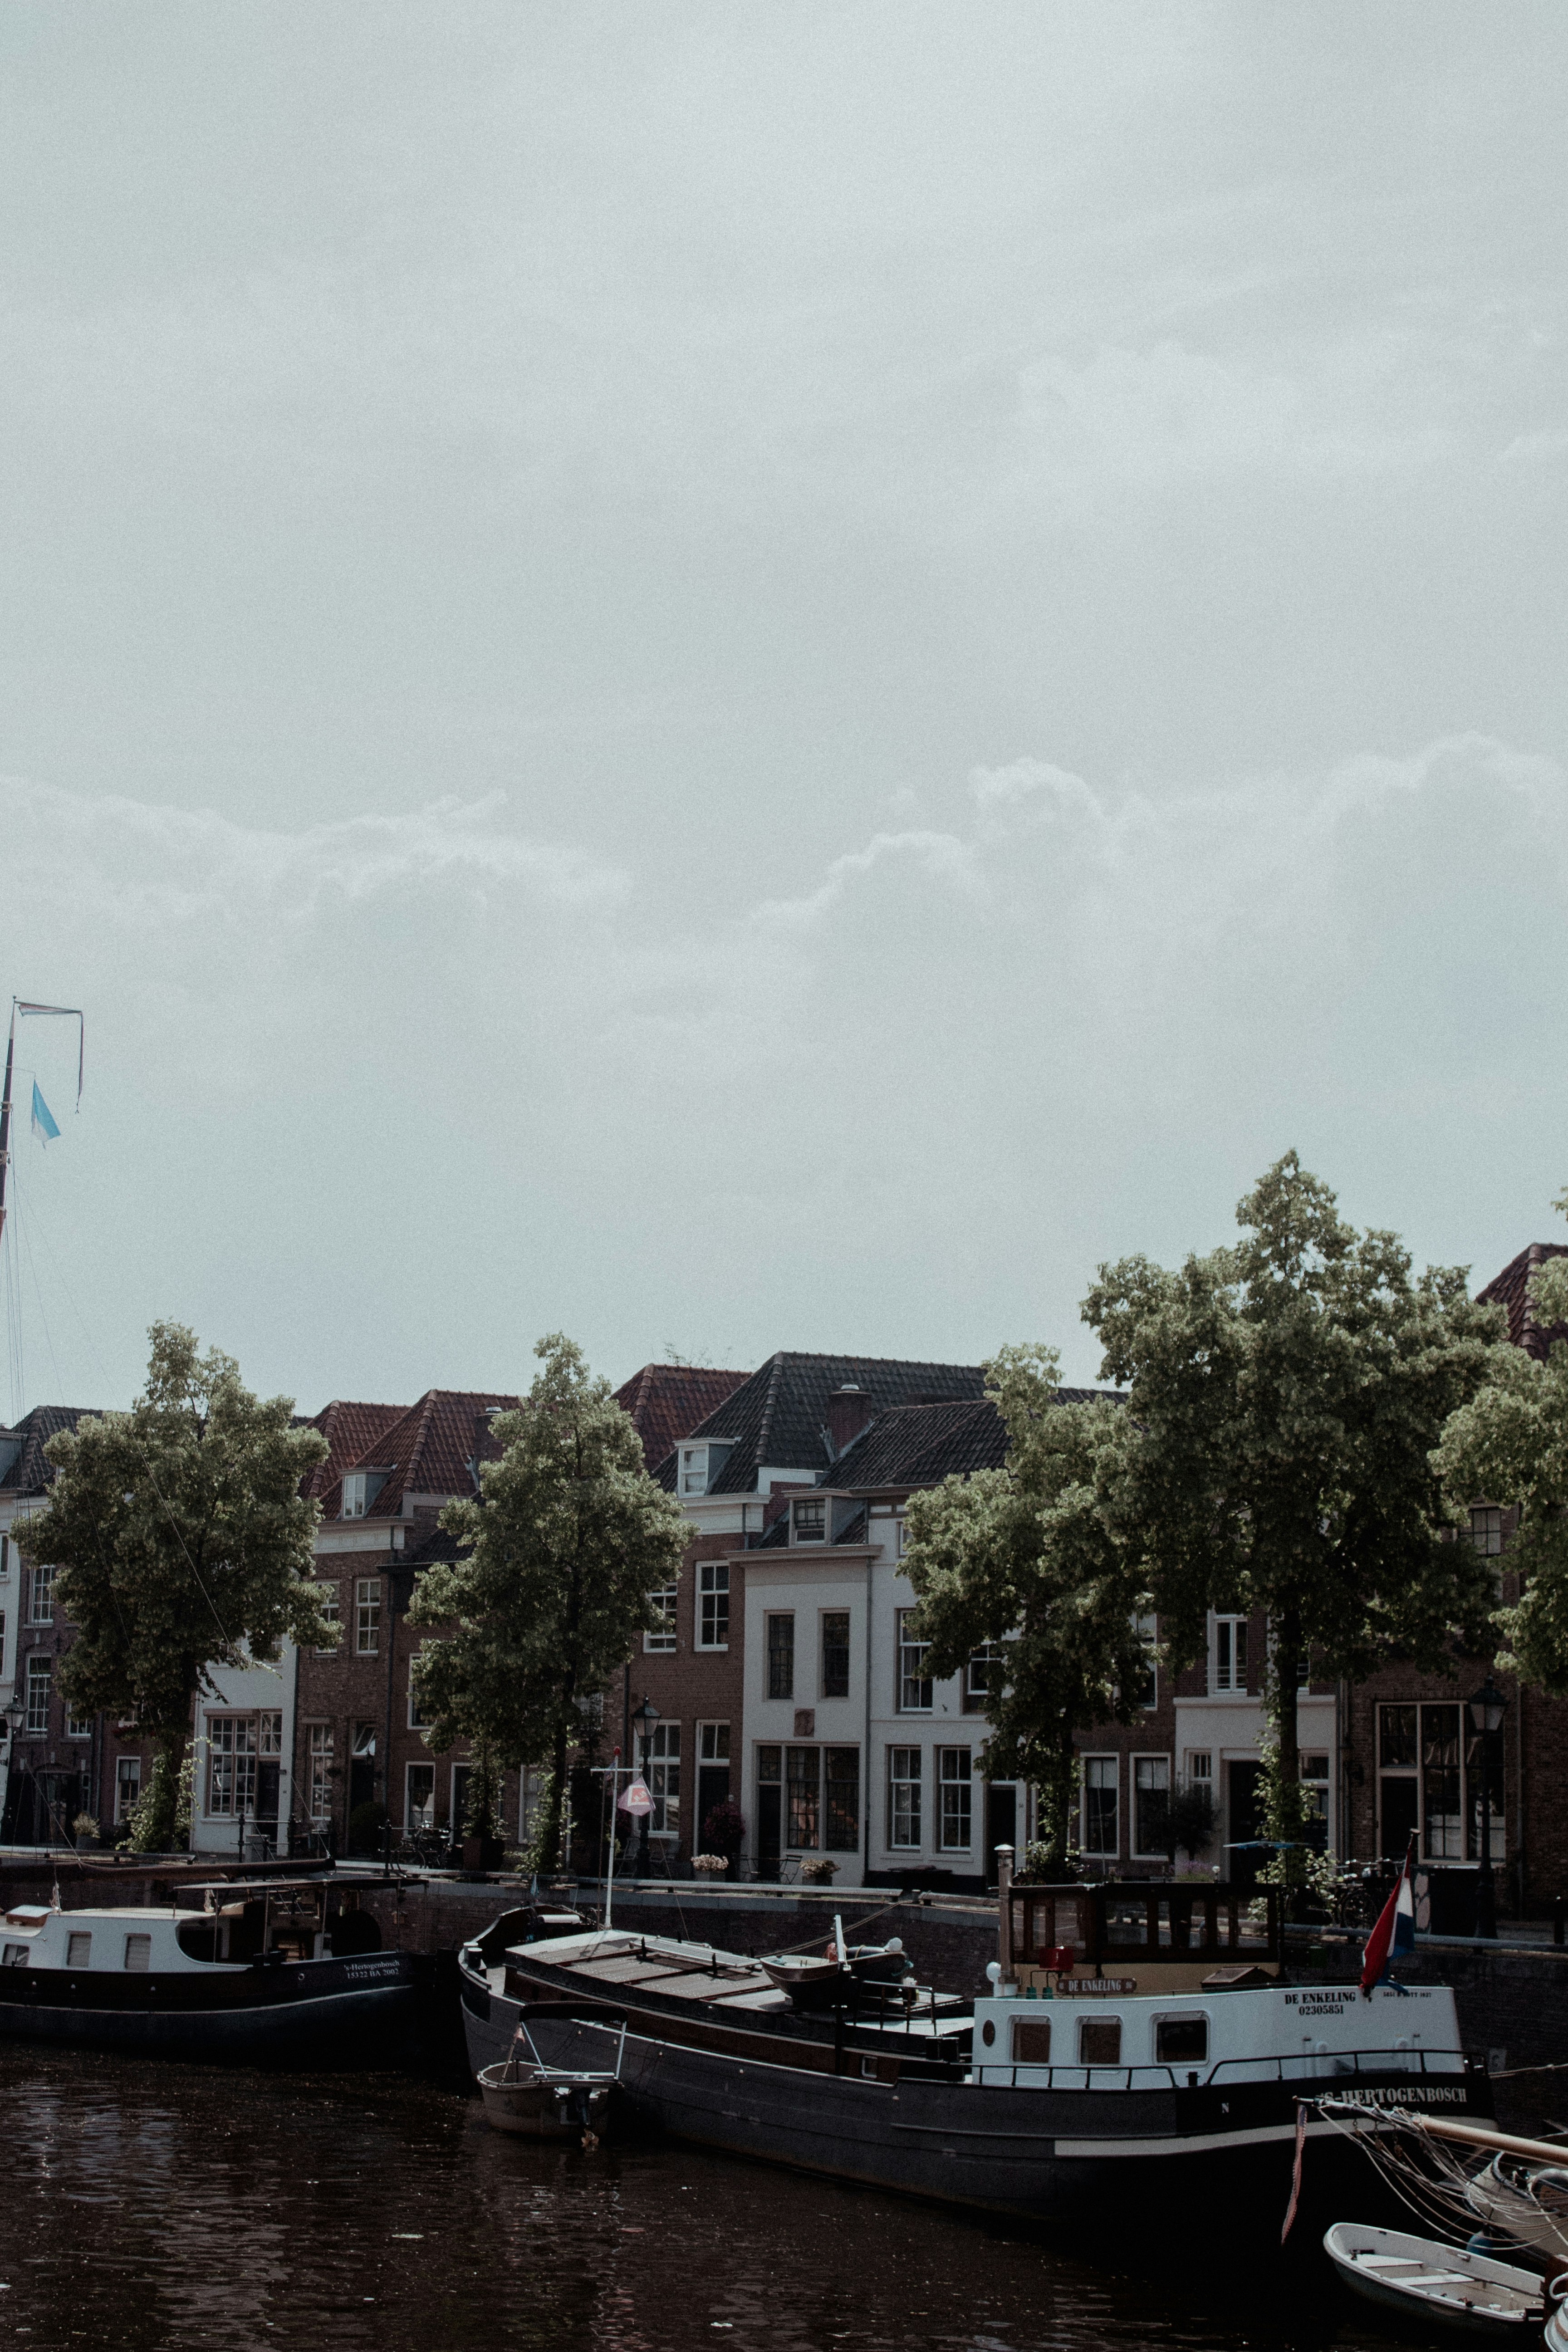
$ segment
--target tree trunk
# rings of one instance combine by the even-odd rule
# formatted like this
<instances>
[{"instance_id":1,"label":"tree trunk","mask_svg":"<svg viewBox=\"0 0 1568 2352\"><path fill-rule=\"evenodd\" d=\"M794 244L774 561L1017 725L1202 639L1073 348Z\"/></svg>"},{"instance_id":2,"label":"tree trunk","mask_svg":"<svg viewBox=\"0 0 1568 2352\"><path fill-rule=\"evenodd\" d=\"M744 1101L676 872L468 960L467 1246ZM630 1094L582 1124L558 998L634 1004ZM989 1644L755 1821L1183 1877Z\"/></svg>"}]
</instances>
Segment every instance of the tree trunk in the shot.
<instances>
[{"instance_id":1,"label":"tree trunk","mask_svg":"<svg viewBox=\"0 0 1568 2352\"><path fill-rule=\"evenodd\" d=\"M1071 1726L1064 1724L1058 1733L1057 1748L1047 1775L1043 1777L1037 1788L1038 1828L1047 1849L1047 1870L1054 1876L1065 1875L1068 1848L1076 1757Z\"/></svg>"}]
</instances>

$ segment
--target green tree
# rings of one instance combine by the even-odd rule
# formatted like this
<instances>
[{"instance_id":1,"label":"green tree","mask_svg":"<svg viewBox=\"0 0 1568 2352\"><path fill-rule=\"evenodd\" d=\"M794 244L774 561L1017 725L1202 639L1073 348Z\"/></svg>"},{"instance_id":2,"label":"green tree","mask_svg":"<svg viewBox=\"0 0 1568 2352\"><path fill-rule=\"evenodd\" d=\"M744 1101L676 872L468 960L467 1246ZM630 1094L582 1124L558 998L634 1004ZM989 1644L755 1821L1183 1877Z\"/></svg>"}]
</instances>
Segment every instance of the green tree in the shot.
<instances>
[{"instance_id":1,"label":"green tree","mask_svg":"<svg viewBox=\"0 0 1568 2352\"><path fill-rule=\"evenodd\" d=\"M1299 1839L1306 1823L1297 1739L1298 1662L1311 1655L1321 1672L1360 1677L1397 1649L1426 1670L1451 1671L1453 1643L1482 1643L1493 1596L1487 1569L1468 1543L1457 1541L1432 1455L1448 1416L1474 1396L1486 1373L1499 1317L1469 1300L1465 1268L1429 1268L1417 1277L1397 1236L1343 1223L1331 1191L1289 1153L1237 1205L1243 1240L1168 1273L1138 1255L1101 1270L1083 1311L1104 1345L1103 1376L1126 1386L1128 1404L1106 1501L1117 1540L1140 1559L1162 1617L1163 1644L1173 1664L1202 1654L1208 1609L1267 1612L1270 1633L1265 1696L1272 1746L1263 1779L1271 1836ZM1285 1874L1304 1875L1305 1854Z\"/></svg>"},{"instance_id":2,"label":"green tree","mask_svg":"<svg viewBox=\"0 0 1568 2352\"><path fill-rule=\"evenodd\" d=\"M648 1475L638 1434L605 1380L591 1375L579 1348L558 1333L535 1347L542 1367L517 1411L497 1416L493 1426L505 1452L481 1468L481 1496L447 1505L441 1520L461 1547L458 1559L422 1570L408 1613L414 1624L450 1629L445 1640L424 1643L415 1664L415 1685L431 1719L425 1743L437 1751L466 1738L507 1767L547 1761L550 1769L540 1850L543 1867L559 1863L567 1752L582 1733L577 1701L602 1692L649 1622L649 1594L676 1578L688 1532L679 1504Z\"/></svg>"},{"instance_id":3,"label":"green tree","mask_svg":"<svg viewBox=\"0 0 1568 2352\"><path fill-rule=\"evenodd\" d=\"M46 1504L20 1531L28 1556L57 1568L56 1598L78 1631L59 1671L60 1690L76 1712L132 1715L158 1752L135 1830L142 1848L172 1841L195 1695L213 1689L212 1669L276 1662L283 1640L321 1647L333 1642L312 1576L312 1539L319 1507L299 1492L302 1479L328 1451L318 1431L294 1425L291 1399L259 1400L243 1385L236 1362L214 1349L200 1356L195 1334L177 1324L153 1325L146 1386L129 1412L89 1419L50 1439L44 1451L57 1472Z\"/></svg>"},{"instance_id":4,"label":"green tree","mask_svg":"<svg viewBox=\"0 0 1568 2352\"><path fill-rule=\"evenodd\" d=\"M1119 1538L1102 1490L1120 1458L1124 1414L1113 1402L1060 1402L1057 1355L1043 1347L1013 1347L986 1365L987 1394L995 1402L1008 1434L1007 1466L952 1478L908 1500L906 1568L920 1601L913 1630L930 1642L928 1664L935 1677L963 1671L973 1653L989 1643L1003 1645L1004 1665L989 1677L987 1779L1017 1778L1035 1782L1048 1868L1059 1874L1066 1864L1076 1775L1074 1732L1097 1720L1134 1720L1151 1664L1148 1640L1139 1622L1149 1603L1139 1560Z\"/></svg>"},{"instance_id":5,"label":"green tree","mask_svg":"<svg viewBox=\"0 0 1568 2352\"><path fill-rule=\"evenodd\" d=\"M1505 1341L1491 1350L1486 1383L1449 1419L1434 1458L1450 1511L1459 1520L1476 1502L1519 1507L1519 1522L1509 1547L1508 1563L1521 1578L1518 1601L1496 1613L1495 1622L1506 1648L1500 1664L1556 1696L1568 1693L1568 1341L1557 1338L1542 1361ZM1538 1329L1568 1325L1568 1257L1546 1261L1530 1276L1528 1289ZM1568 1214L1568 1192L1553 1204Z\"/></svg>"}]
</instances>

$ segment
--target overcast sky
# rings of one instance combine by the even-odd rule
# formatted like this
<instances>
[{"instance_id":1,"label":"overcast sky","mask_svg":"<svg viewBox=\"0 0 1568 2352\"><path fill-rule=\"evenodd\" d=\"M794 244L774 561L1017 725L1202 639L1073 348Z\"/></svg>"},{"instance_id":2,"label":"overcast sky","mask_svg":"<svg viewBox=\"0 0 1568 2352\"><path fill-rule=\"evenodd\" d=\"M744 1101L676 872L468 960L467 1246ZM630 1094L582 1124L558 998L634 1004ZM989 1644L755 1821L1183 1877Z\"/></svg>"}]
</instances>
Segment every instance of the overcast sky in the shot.
<instances>
[{"instance_id":1,"label":"overcast sky","mask_svg":"<svg viewBox=\"0 0 1568 2352\"><path fill-rule=\"evenodd\" d=\"M87 1008L87 1086L77 1118L69 1024L24 1024L17 1045L63 1135L17 1140L10 1405L127 1401L154 1316L190 1321L268 1392L410 1400L426 1386L525 1384L537 1335L564 1326L615 1379L666 1351L748 1368L778 1346L973 1360L1007 1339L1047 1339L1080 1380L1099 1366L1078 1305L1100 1259L1213 1246L1252 1177L1294 1145L1353 1217L1488 1278L1522 1244L1563 1229L1568 675L1564 668L1566 16L1559 5L882 6L19 5L0 13L2 990Z\"/></svg>"}]
</instances>

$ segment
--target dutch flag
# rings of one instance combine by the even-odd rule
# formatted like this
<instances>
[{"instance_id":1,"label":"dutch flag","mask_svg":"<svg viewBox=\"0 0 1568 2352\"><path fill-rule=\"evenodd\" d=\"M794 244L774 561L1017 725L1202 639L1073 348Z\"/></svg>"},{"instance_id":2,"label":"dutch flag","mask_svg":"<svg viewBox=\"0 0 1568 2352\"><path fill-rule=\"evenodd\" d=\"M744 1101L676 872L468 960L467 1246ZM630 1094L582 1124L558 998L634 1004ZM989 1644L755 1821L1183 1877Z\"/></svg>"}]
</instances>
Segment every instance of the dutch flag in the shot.
<instances>
[{"instance_id":1,"label":"dutch flag","mask_svg":"<svg viewBox=\"0 0 1568 2352\"><path fill-rule=\"evenodd\" d=\"M1360 1985L1362 1992L1368 1995L1377 1983L1394 1983L1389 1970L1394 1958L1413 1954L1415 1948L1415 1905L1412 1868L1415 1843L1412 1839L1397 1882L1365 1945Z\"/></svg>"}]
</instances>

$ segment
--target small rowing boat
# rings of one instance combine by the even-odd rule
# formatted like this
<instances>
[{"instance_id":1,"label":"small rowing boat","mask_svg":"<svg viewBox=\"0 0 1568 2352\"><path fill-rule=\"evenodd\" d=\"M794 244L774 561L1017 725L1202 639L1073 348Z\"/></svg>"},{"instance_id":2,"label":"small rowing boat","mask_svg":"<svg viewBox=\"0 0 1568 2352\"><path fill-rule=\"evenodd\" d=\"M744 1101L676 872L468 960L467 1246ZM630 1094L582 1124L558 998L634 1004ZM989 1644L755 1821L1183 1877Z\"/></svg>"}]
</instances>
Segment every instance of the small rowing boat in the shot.
<instances>
[{"instance_id":1,"label":"small rowing boat","mask_svg":"<svg viewBox=\"0 0 1568 2352\"><path fill-rule=\"evenodd\" d=\"M1327 2231L1322 2243L1341 2279L1359 2296L1424 2324L1468 2334L1517 2340L1541 2327L1546 2314L1542 2282L1540 2275L1468 2249L1368 2225L1340 2222Z\"/></svg>"},{"instance_id":2,"label":"small rowing boat","mask_svg":"<svg viewBox=\"0 0 1568 2352\"><path fill-rule=\"evenodd\" d=\"M546 2066L533 2043L525 2011L521 2013L506 2059L480 2069L477 2077L487 2121L505 2134L542 2138L565 2138L578 2134L585 2149L596 2147L607 2122L612 2092L618 2079L626 2036L624 2020L614 2068L601 2072Z\"/></svg>"}]
</instances>

